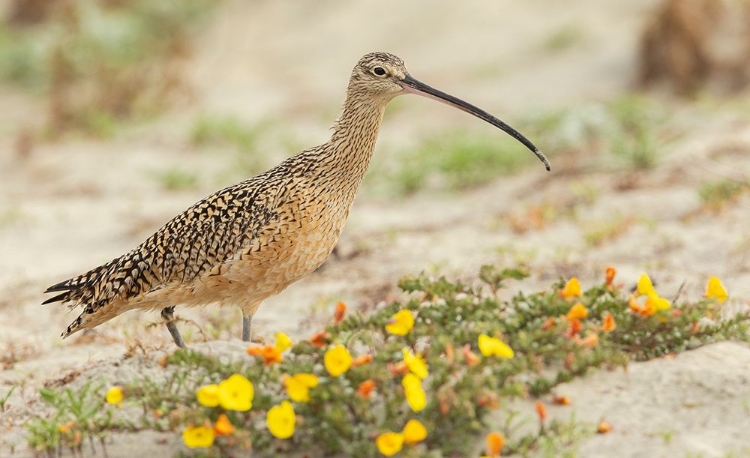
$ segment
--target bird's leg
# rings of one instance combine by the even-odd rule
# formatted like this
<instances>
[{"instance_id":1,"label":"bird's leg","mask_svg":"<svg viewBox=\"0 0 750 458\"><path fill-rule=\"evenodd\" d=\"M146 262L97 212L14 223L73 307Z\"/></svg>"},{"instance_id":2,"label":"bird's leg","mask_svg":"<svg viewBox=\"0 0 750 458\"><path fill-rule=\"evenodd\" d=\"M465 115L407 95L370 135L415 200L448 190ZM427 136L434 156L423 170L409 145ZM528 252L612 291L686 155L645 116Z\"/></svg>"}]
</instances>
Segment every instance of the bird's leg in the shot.
<instances>
[{"instance_id":1,"label":"bird's leg","mask_svg":"<svg viewBox=\"0 0 750 458\"><path fill-rule=\"evenodd\" d=\"M246 342L250 341L251 333L251 331L252 315L245 315L243 311L243 323L242 336L242 340Z\"/></svg>"},{"instance_id":2,"label":"bird's leg","mask_svg":"<svg viewBox=\"0 0 750 458\"><path fill-rule=\"evenodd\" d=\"M175 321L174 312L175 306L171 306L163 309L161 313L161 316L165 321L166 326L172 337L176 345L181 348L187 348L176 326Z\"/></svg>"}]
</instances>

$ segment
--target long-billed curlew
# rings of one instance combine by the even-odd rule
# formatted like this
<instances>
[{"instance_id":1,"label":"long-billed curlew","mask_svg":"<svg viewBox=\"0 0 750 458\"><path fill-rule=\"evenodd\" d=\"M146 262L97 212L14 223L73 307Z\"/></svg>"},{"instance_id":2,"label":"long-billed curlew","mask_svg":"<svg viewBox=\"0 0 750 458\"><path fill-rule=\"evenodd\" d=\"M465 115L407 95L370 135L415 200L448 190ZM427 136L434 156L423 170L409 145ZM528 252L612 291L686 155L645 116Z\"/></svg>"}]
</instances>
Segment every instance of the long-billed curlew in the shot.
<instances>
[{"instance_id":1,"label":"long-billed curlew","mask_svg":"<svg viewBox=\"0 0 750 458\"><path fill-rule=\"evenodd\" d=\"M336 244L371 158L386 105L396 96L407 93L417 94L440 101L473 115L505 131L533 151L549 170L550 166L545 156L526 138L514 129L483 110L420 82L410 76L402 60L391 54L379 52L364 55L354 67L349 83L342 114L334 124L331 139L324 144L301 152L264 173L219 191L200 201L170 221L135 249L86 273L49 287L45 292L62 292L43 303L62 301L72 309L80 305L84 311L61 333L64 338L80 330L94 327L130 309L159 309L175 344L184 348L184 342L175 324L174 305L195 306L216 303L238 305L243 313L242 340L250 340L251 320L263 300L317 269L326 259Z\"/></svg>"}]
</instances>

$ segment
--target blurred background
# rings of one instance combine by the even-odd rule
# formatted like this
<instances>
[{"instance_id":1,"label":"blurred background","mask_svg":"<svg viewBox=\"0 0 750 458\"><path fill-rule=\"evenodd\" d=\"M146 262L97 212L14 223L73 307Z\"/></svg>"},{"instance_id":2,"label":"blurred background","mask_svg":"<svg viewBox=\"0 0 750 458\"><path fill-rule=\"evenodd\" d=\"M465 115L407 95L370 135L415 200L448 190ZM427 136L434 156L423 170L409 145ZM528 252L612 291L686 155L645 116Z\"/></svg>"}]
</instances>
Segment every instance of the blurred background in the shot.
<instances>
[{"instance_id":1,"label":"blurred background","mask_svg":"<svg viewBox=\"0 0 750 458\"><path fill-rule=\"evenodd\" d=\"M365 52L386 51L402 56L414 77L490 111L525 134L549 156L554 170L549 174L527 150L486 123L426 99L402 96L389 105L373 162L336 253L322 269L261 308L254 328L261 338L283 330L294 336L307 335L342 298L354 309L367 309L397 296L396 279L422 271L469 277L484 263L529 266L532 276L523 289L573 275L589 283L602 281L605 266L616 266L621 283L633 284L640 272L648 271L668 298L699 298L708 275L719 275L735 298L750 298L750 178L750 92L750 3L740 0L591 0L463 1L436 0L367 2L235 0L1 0L0 11L0 355L9 378L42 378L64 366L122 353L122 342L172 345L163 327L148 327L158 316L131 313L63 343L57 335L77 314L57 305L40 308L43 288L105 262L133 248L172 217L209 193L263 171L294 153L324 142L340 109L351 68ZM209 338L240 337L239 311L210 308L191 312ZM199 339L199 331L192 325L182 335Z\"/></svg>"}]
</instances>

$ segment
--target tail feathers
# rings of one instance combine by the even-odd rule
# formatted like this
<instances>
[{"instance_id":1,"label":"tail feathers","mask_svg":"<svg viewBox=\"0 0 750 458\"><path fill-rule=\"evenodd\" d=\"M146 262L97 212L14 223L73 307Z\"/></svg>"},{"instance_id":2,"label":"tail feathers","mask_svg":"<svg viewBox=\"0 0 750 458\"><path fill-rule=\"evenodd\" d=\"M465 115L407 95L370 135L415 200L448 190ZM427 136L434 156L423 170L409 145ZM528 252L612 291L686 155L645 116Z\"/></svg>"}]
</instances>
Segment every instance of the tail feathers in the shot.
<instances>
[{"instance_id":1,"label":"tail feathers","mask_svg":"<svg viewBox=\"0 0 750 458\"><path fill-rule=\"evenodd\" d=\"M68 299L70 295L70 291L67 291L63 293L48 299L42 302L42 305L44 305L56 302L60 302L68 300ZM46 293L51 292L53 291L49 289L44 292Z\"/></svg>"},{"instance_id":2,"label":"tail feathers","mask_svg":"<svg viewBox=\"0 0 750 458\"><path fill-rule=\"evenodd\" d=\"M117 260L117 259L91 270L83 274L48 287L44 292L46 293L63 292L44 301L42 305L57 302L74 302L78 303L91 298L91 293L93 288L99 280Z\"/></svg>"}]
</instances>

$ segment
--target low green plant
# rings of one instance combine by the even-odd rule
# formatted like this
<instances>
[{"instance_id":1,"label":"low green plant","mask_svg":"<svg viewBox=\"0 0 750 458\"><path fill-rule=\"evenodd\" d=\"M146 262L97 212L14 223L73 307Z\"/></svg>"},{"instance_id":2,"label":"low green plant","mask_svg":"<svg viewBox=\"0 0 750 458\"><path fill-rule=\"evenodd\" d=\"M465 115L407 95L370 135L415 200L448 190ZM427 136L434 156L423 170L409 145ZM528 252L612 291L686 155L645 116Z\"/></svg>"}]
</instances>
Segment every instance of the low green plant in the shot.
<instances>
[{"instance_id":1,"label":"low green plant","mask_svg":"<svg viewBox=\"0 0 750 458\"><path fill-rule=\"evenodd\" d=\"M75 2L61 3L49 8L43 19L32 25L0 26L0 77L24 87L43 92L48 98L49 113L46 133L53 138L70 130L102 137L111 136L117 121L144 118L158 112L184 92L182 65L191 47L189 38L205 20L217 2L197 0L154 2L143 0L125 0L114 2Z\"/></svg>"},{"instance_id":2,"label":"low green plant","mask_svg":"<svg viewBox=\"0 0 750 458\"><path fill-rule=\"evenodd\" d=\"M16 387L14 385L5 395L1 396L0 397L0 412L4 412L6 409L6 405L8 400L12 394Z\"/></svg>"},{"instance_id":3,"label":"low green plant","mask_svg":"<svg viewBox=\"0 0 750 458\"><path fill-rule=\"evenodd\" d=\"M668 123L669 119L665 112L648 99L633 95L627 95L602 103L595 103L531 115L521 122L518 127L541 148L547 152L568 156L583 154L590 162L592 155L611 155L628 167L637 170L649 169L655 167L658 160L657 151L679 133Z\"/></svg>"},{"instance_id":4,"label":"low green plant","mask_svg":"<svg viewBox=\"0 0 750 458\"><path fill-rule=\"evenodd\" d=\"M583 39L583 34L579 25L573 24L567 24L555 30L547 36L543 43L543 49L550 53L558 53L564 51L573 47L580 43Z\"/></svg>"},{"instance_id":5,"label":"low green plant","mask_svg":"<svg viewBox=\"0 0 750 458\"><path fill-rule=\"evenodd\" d=\"M471 134L466 132L452 131L423 140L418 146L395 154L398 159L396 165L377 161L373 167L374 171L366 179L367 187L383 189L385 194L398 195L409 195L421 190L443 190L452 191L465 189L482 185L498 177L512 173L534 160L533 156L514 140L496 135Z\"/></svg>"},{"instance_id":6,"label":"low green plant","mask_svg":"<svg viewBox=\"0 0 750 458\"><path fill-rule=\"evenodd\" d=\"M750 191L750 182L746 182L734 180L724 179L723 180L709 181L702 184L699 190L699 194L704 207L710 211L719 212L728 205L735 201L744 193Z\"/></svg>"},{"instance_id":7,"label":"low green plant","mask_svg":"<svg viewBox=\"0 0 750 458\"><path fill-rule=\"evenodd\" d=\"M104 409L104 398L101 393L103 384L90 382L85 384L77 390L69 388L58 390L44 388L40 389L40 396L43 401L54 409L50 417L36 418L28 423L28 433L27 440L31 448L37 451L53 450L64 447L80 452L85 438L98 439L102 442L112 428L116 427L117 423L113 421L114 412L110 409Z\"/></svg>"},{"instance_id":8,"label":"low green plant","mask_svg":"<svg viewBox=\"0 0 750 458\"><path fill-rule=\"evenodd\" d=\"M171 168L162 172L156 173L155 177L157 180L166 190L175 191L185 190L194 188L198 182L198 177L195 173L189 172L176 168Z\"/></svg>"},{"instance_id":9,"label":"low green plant","mask_svg":"<svg viewBox=\"0 0 750 458\"><path fill-rule=\"evenodd\" d=\"M189 136L192 144L199 147L203 147L211 145L226 146L232 146L243 152L249 153L254 151L259 135L263 128L262 126L251 127L236 117L230 116L219 117L215 116L201 115L194 120Z\"/></svg>"},{"instance_id":10,"label":"low green plant","mask_svg":"<svg viewBox=\"0 0 750 458\"><path fill-rule=\"evenodd\" d=\"M614 284L614 270L610 270L605 281L581 291L578 280L559 281L543 292L519 293L507 300L498 300L498 293L527 276L525 269L483 266L474 284L423 275L401 279L399 285L409 299L387 305L370 314L345 313L345 307L339 304L333 322L310 339L291 344L286 336L278 333L276 345L250 346L247 354L228 359L180 349L163 360L165 378L140 378L123 385L123 408L102 407L104 392L89 389L82 393L43 391L42 396L56 411L49 417L30 422L30 444L39 450L59 445L61 423L86 424L85 434L103 435L111 428L181 432L191 451L182 451L180 456L220 457L252 451L259 456L296 456L301 450L312 456L376 457L377 451L403 449L402 456L447 457L473 450L494 409L507 409L509 399L541 396L557 386L596 368L624 366L631 360L646 360L724 339L750 340L748 315L719 319L719 298L671 305L655 293L649 281L639 280L639 291L649 296L643 304ZM547 421L540 412L538 431L518 427L530 413L509 411L501 432L506 439L503 454L573 456L579 440L594 432L592 427L574 422ZM406 424L416 420L426 429L426 437L404 430ZM119 412L141 412L140 420L121 420Z\"/></svg>"}]
</instances>

